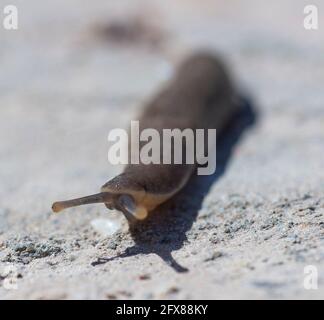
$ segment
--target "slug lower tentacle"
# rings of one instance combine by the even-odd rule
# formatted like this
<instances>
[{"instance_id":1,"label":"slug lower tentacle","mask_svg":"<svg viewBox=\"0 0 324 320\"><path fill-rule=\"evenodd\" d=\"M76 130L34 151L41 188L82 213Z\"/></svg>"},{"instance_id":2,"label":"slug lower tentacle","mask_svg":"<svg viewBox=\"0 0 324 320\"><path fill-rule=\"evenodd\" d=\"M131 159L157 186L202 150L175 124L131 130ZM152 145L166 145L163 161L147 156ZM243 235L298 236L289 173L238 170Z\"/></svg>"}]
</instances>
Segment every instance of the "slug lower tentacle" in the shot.
<instances>
[{"instance_id":1,"label":"slug lower tentacle","mask_svg":"<svg viewBox=\"0 0 324 320\"><path fill-rule=\"evenodd\" d=\"M218 133L222 131L237 110L239 104L235 102L236 95L226 69L216 56L206 53L197 53L186 60L180 66L174 76L169 82L145 107L139 119L139 133L148 128L152 128L162 135L163 129L180 129L178 136L184 129L216 129ZM114 208L123 212L128 219L142 220L146 218L149 212L169 199L185 186L198 164L196 160L189 164L185 163L179 164L163 164L163 150L161 149L160 159L162 163L138 164L128 164L122 173L105 184L101 189L101 193L73 200L54 203L52 209L56 212L70 207L93 203L105 203L109 209ZM180 152L185 156L186 150L182 148ZM139 147L143 146L145 142L140 142ZM132 150L131 143L128 150ZM173 149L171 156L175 154Z\"/></svg>"}]
</instances>

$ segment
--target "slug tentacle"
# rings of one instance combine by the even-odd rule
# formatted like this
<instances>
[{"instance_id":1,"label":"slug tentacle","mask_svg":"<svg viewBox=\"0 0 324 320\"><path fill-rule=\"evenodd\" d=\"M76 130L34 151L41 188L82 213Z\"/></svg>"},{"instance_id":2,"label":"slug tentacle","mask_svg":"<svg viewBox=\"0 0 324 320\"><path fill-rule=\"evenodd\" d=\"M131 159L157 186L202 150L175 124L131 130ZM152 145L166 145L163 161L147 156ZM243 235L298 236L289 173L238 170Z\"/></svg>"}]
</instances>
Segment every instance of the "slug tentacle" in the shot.
<instances>
[{"instance_id":1,"label":"slug tentacle","mask_svg":"<svg viewBox=\"0 0 324 320\"><path fill-rule=\"evenodd\" d=\"M108 203L110 204L113 200L113 195L107 192L103 192L101 193L95 194L79 198L63 201L55 202L52 206L52 210L56 213L68 208L84 205L88 204L99 203Z\"/></svg>"}]
</instances>

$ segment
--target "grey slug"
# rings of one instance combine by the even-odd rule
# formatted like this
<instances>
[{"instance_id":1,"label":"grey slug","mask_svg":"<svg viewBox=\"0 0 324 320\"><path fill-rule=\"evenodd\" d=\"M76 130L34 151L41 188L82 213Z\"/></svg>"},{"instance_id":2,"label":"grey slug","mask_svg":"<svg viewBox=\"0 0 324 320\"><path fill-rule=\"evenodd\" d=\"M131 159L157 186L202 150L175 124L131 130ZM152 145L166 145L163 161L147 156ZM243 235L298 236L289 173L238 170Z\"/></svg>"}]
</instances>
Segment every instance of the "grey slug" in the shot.
<instances>
[{"instance_id":1,"label":"grey slug","mask_svg":"<svg viewBox=\"0 0 324 320\"><path fill-rule=\"evenodd\" d=\"M139 118L140 131L146 128L154 128L160 133L165 129L202 129L215 128L218 135L224 128L237 110L236 94L227 71L219 59L215 56L206 52L199 52L188 57L177 69L171 80L148 102ZM66 208L93 203L104 203L110 209L114 208L124 213L128 220L141 220L146 218L148 213L169 199L185 186L196 167L198 163L188 164L128 164L122 173L109 181L101 187L101 192L93 195L67 201L55 202L52 207L54 212L58 212Z\"/></svg>"}]
</instances>

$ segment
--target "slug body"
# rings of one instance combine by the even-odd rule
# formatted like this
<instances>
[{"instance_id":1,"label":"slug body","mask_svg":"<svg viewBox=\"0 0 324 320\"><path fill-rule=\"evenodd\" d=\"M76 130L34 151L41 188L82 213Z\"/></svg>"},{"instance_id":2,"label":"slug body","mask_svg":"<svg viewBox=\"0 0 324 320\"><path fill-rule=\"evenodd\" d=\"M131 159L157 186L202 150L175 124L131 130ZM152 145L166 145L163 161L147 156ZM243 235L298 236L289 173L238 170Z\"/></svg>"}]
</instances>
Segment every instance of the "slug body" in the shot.
<instances>
[{"instance_id":1,"label":"slug body","mask_svg":"<svg viewBox=\"0 0 324 320\"><path fill-rule=\"evenodd\" d=\"M235 101L236 96L229 77L222 63L214 56L207 53L199 53L190 57L181 64L173 77L163 89L145 106L141 115L138 120L140 132L148 128L153 128L162 135L163 129L180 129L179 133L186 129L216 129L218 134L222 131L237 110L238 105ZM54 203L53 210L57 212L68 207L91 203L105 203L108 208L122 211L129 220L141 220L146 218L147 214L166 201L183 188L196 168L197 163L187 164L162 164L163 151L161 147L161 164L146 164L140 163L127 165L122 173L106 183L98 194L73 200ZM181 152L184 156L185 151L184 144ZM129 151L133 147L130 142ZM141 141L140 148L145 144Z\"/></svg>"}]
</instances>

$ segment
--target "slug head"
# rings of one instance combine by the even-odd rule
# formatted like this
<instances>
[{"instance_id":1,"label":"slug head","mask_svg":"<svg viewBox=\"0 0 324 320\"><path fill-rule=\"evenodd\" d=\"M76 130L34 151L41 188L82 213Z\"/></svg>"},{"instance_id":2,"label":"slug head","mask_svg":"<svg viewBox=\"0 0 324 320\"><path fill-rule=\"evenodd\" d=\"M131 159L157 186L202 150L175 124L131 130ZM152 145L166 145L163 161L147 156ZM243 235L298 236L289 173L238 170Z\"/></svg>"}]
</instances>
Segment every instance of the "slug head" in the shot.
<instances>
[{"instance_id":1,"label":"slug head","mask_svg":"<svg viewBox=\"0 0 324 320\"><path fill-rule=\"evenodd\" d=\"M57 202L52 205L52 210L55 212L59 212L65 209L82 205L96 203L104 203L108 209L115 209L122 212L129 221L144 220L148 214L148 210L143 204L143 200L145 196L145 191L138 186L126 184L124 183L125 179L121 179L117 176L102 187L100 193L80 198Z\"/></svg>"},{"instance_id":2,"label":"slug head","mask_svg":"<svg viewBox=\"0 0 324 320\"><path fill-rule=\"evenodd\" d=\"M105 203L106 207L110 209L112 208L123 212L127 219L131 221L135 219L136 220L142 220L146 218L148 214L148 210L144 204L144 200L146 193L143 187L142 187L130 176L128 174L122 173L105 184L101 189L102 193L107 193L112 194L113 198L113 202Z\"/></svg>"}]
</instances>

